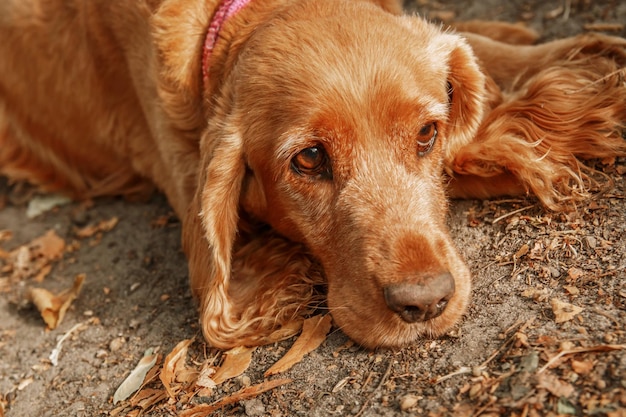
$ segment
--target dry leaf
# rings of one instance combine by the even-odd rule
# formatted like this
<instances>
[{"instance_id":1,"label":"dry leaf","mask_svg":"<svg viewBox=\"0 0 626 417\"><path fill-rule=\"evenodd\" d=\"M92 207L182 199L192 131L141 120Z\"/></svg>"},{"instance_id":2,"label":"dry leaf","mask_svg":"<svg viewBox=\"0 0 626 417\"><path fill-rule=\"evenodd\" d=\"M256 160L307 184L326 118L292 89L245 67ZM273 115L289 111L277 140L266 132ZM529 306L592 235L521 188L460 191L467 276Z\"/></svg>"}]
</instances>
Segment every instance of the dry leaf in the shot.
<instances>
[{"instance_id":1,"label":"dry leaf","mask_svg":"<svg viewBox=\"0 0 626 417\"><path fill-rule=\"evenodd\" d=\"M42 288L30 288L29 293L29 298L38 309L43 319L46 323L49 329L55 329L62 321L67 310L73 301L78 295L82 287L85 278L85 274L80 274L75 277L74 285L69 289L64 291L57 295L53 294L47 290Z\"/></svg>"},{"instance_id":2,"label":"dry leaf","mask_svg":"<svg viewBox=\"0 0 626 417\"><path fill-rule=\"evenodd\" d=\"M58 236L54 230L49 230L46 234L32 241L28 245L35 256L44 258L47 260L57 260L61 257L65 248L65 243L63 239Z\"/></svg>"},{"instance_id":3,"label":"dry leaf","mask_svg":"<svg viewBox=\"0 0 626 417\"><path fill-rule=\"evenodd\" d=\"M569 295L575 296L580 294L580 291L577 287L569 285L565 285L562 287L566 290Z\"/></svg>"},{"instance_id":4,"label":"dry leaf","mask_svg":"<svg viewBox=\"0 0 626 417\"><path fill-rule=\"evenodd\" d=\"M268 336L262 338L262 344L270 344L284 340L296 335L302 328L303 320L299 319L295 319L283 325Z\"/></svg>"},{"instance_id":5,"label":"dry leaf","mask_svg":"<svg viewBox=\"0 0 626 417\"><path fill-rule=\"evenodd\" d=\"M2 229L4 230L0 230L0 242L5 241L11 240L13 236L13 232L12 231L7 229Z\"/></svg>"},{"instance_id":6,"label":"dry leaf","mask_svg":"<svg viewBox=\"0 0 626 417\"><path fill-rule=\"evenodd\" d=\"M42 267L39 271L34 278L35 282L40 283L41 283L50 272L52 268L52 265L48 264Z\"/></svg>"},{"instance_id":7,"label":"dry leaf","mask_svg":"<svg viewBox=\"0 0 626 417\"><path fill-rule=\"evenodd\" d=\"M91 237L97 233L102 232L107 232L113 229L117 224L119 220L117 217L113 217L107 220L103 220L95 224L93 224L74 230L75 235L79 238L86 238Z\"/></svg>"},{"instance_id":8,"label":"dry leaf","mask_svg":"<svg viewBox=\"0 0 626 417\"><path fill-rule=\"evenodd\" d=\"M545 389L553 395L558 398L562 397L569 398L575 391L573 386L567 382L561 380L557 377L549 373L541 373L536 376L537 380L537 384L539 388Z\"/></svg>"},{"instance_id":9,"label":"dry leaf","mask_svg":"<svg viewBox=\"0 0 626 417\"><path fill-rule=\"evenodd\" d=\"M566 322L574 318L578 314L583 311L583 308L561 301L554 297L550 302L555 316L555 323L561 323Z\"/></svg>"},{"instance_id":10,"label":"dry leaf","mask_svg":"<svg viewBox=\"0 0 626 417\"><path fill-rule=\"evenodd\" d=\"M547 369L551 367L556 363L561 360L562 357L574 354L596 352L606 352L618 350L626 350L626 344L621 345L619 344L607 344L605 345L601 345L586 347L582 347L574 348L566 350L562 350L551 358L537 373L542 373Z\"/></svg>"},{"instance_id":11,"label":"dry leaf","mask_svg":"<svg viewBox=\"0 0 626 417\"><path fill-rule=\"evenodd\" d=\"M210 363L207 359L203 365L195 382L196 386L200 388L197 392L199 396L210 396L213 390L217 385L212 378L216 373L215 369L211 367Z\"/></svg>"},{"instance_id":12,"label":"dry leaf","mask_svg":"<svg viewBox=\"0 0 626 417\"><path fill-rule=\"evenodd\" d=\"M255 397L265 392L293 381L290 379L278 379L268 381L242 389L231 395L223 398L211 404L200 404L188 410L183 411L178 415L181 417L204 417L220 409L225 406Z\"/></svg>"},{"instance_id":13,"label":"dry leaf","mask_svg":"<svg viewBox=\"0 0 626 417\"><path fill-rule=\"evenodd\" d=\"M26 218L32 219L42 214L51 210L56 207L66 205L72 201L69 197L57 194L47 194L45 195L35 195L28 203L26 214Z\"/></svg>"},{"instance_id":14,"label":"dry leaf","mask_svg":"<svg viewBox=\"0 0 626 417\"><path fill-rule=\"evenodd\" d=\"M221 366L217 370L215 374L213 375L212 380L218 385L227 380L240 375L249 367L252 359L252 354L256 348L236 347L224 353L225 358Z\"/></svg>"},{"instance_id":15,"label":"dry leaf","mask_svg":"<svg viewBox=\"0 0 626 417\"><path fill-rule=\"evenodd\" d=\"M186 363L187 352L190 344L192 343L193 339L187 339L178 343L166 357L159 377L165 388L170 398L175 398L176 395L181 389L179 381L177 379L177 374L187 370Z\"/></svg>"},{"instance_id":16,"label":"dry leaf","mask_svg":"<svg viewBox=\"0 0 626 417\"><path fill-rule=\"evenodd\" d=\"M36 275L38 283L42 281L50 270L49 263L61 258L65 249L65 243L63 239L58 236L54 230L49 230L46 234L35 239L29 243L14 250L9 254L9 257L13 271L13 277L19 279L25 279Z\"/></svg>"},{"instance_id":17,"label":"dry leaf","mask_svg":"<svg viewBox=\"0 0 626 417\"><path fill-rule=\"evenodd\" d=\"M153 353L152 349L148 349L133 371L128 376L120 385L114 394L113 399L114 404L115 404L128 398L140 388L148 371L156 364L159 354Z\"/></svg>"},{"instance_id":18,"label":"dry leaf","mask_svg":"<svg viewBox=\"0 0 626 417\"><path fill-rule=\"evenodd\" d=\"M165 391L161 389L144 388L140 391L131 399L130 404L133 407L139 407L144 410L161 401L167 398L167 395Z\"/></svg>"},{"instance_id":19,"label":"dry leaf","mask_svg":"<svg viewBox=\"0 0 626 417\"><path fill-rule=\"evenodd\" d=\"M593 369L594 365L593 361L589 360L584 361L580 361L573 359L572 358L571 363L572 369L578 374L582 375L587 374Z\"/></svg>"},{"instance_id":20,"label":"dry leaf","mask_svg":"<svg viewBox=\"0 0 626 417\"><path fill-rule=\"evenodd\" d=\"M325 339L331 327L331 316L327 314L324 316L318 315L305 320L303 324L303 329L301 334L290 349L282 358L266 371L264 375L268 376L283 372L291 368L292 366L301 361L306 354L316 349Z\"/></svg>"},{"instance_id":21,"label":"dry leaf","mask_svg":"<svg viewBox=\"0 0 626 417\"><path fill-rule=\"evenodd\" d=\"M573 267L568 270L568 276L571 281L574 281L578 279L584 275L584 273L582 269L574 267Z\"/></svg>"},{"instance_id":22,"label":"dry leaf","mask_svg":"<svg viewBox=\"0 0 626 417\"><path fill-rule=\"evenodd\" d=\"M514 255L514 259L519 259L525 255L529 252L529 245L527 244L523 244L520 248Z\"/></svg>"}]
</instances>

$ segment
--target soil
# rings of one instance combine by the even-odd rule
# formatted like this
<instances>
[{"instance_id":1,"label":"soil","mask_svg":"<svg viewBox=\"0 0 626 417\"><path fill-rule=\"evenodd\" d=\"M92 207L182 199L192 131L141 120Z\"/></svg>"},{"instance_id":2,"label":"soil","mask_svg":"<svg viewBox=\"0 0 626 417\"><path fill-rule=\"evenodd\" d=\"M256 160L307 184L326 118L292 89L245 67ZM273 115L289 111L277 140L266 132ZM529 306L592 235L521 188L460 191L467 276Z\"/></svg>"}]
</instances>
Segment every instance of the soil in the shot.
<instances>
[{"instance_id":1,"label":"soil","mask_svg":"<svg viewBox=\"0 0 626 417\"><path fill-rule=\"evenodd\" d=\"M431 415L480 416L593 415L613 417L626 416L626 206L625 160L603 161L602 169L613 182L613 187L569 213L552 213L541 208L533 199L452 202L449 223L456 241L472 270L474 278L473 300L465 319L444 338L421 340L403 349L368 351L352 345L344 334L334 329L322 345L279 378L291 378L290 383L220 409L215 415L252 416L334 415L371 416ZM0 416L42 416L173 415L199 402L211 403L265 380L263 373L293 345L293 339L256 349L246 373L220 384L210 396L191 395L158 402L145 412L124 402L113 405L112 395L150 347L166 355L182 340L194 339L189 352L189 364L198 364L215 353L203 343L198 330L196 310L188 287L186 263L179 243L180 225L161 195L146 203L132 203L119 199L100 199L92 205L69 203L31 219L26 216L26 204L34 197L28 188L9 187L4 180L0 184L0 248L8 253L53 229L70 246L42 283L9 280L0 269ZM548 39L577 34L595 28L588 25L613 24L612 34L626 37L626 3L619 1L495 1L415 1L406 7L432 19L456 20L479 19L524 22ZM55 293L71 286L77 274L86 274L85 284L57 330L46 331L40 313L23 298L28 286L41 286ZM79 239L75 228L114 218L120 220L113 229ZM49 357L61 336L68 333L55 367ZM151 386L158 388L158 376Z\"/></svg>"}]
</instances>

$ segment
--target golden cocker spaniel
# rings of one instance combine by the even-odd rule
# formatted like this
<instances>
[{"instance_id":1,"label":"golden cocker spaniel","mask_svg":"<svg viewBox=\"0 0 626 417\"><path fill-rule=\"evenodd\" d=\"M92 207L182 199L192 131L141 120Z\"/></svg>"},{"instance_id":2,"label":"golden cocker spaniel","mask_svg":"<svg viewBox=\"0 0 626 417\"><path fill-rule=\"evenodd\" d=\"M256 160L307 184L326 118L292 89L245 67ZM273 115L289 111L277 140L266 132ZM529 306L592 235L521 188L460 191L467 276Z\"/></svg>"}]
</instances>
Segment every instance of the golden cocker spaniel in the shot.
<instances>
[{"instance_id":1,"label":"golden cocker spaniel","mask_svg":"<svg viewBox=\"0 0 626 417\"><path fill-rule=\"evenodd\" d=\"M2 0L0 12L0 173L83 198L110 194L141 195L155 186L164 192L183 224L183 241L205 338L215 347L262 344L295 334L302 316L318 303L315 286L327 286L327 305L337 326L362 346L402 346L423 335L441 335L459 320L469 303L471 278L467 266L453 245L445 224L447 197L489 197L533 192L547 208L558 209L569 201L585 197L589 178L583 160L624 154L626 39L590 34L533 46L534 33L509 24L460 24L455 32L428 23L416 16L404 16L395 0Z\"/></svg>"}]
</instances>

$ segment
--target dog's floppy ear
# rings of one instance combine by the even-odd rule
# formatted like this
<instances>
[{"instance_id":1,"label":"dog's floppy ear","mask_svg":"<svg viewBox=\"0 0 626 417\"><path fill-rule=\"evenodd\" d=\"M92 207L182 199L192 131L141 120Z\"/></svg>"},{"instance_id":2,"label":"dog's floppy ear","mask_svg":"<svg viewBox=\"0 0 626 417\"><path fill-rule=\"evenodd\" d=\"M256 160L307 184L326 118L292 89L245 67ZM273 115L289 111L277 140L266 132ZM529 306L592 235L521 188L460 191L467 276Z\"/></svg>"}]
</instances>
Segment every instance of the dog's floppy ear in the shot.
<instances>
[{"instance_id":1,"label":"dog's floppy ear","mask_svg":"<svg viewBox=\"0 0 626 417\"><path fill-rule=\"evenodd\" d=\"M448 120L448 130L444 156L446 166L449 166L458 150L472 141L483 118L485 91L485 77L480 68L469 44L460 36L452 34L443 34L447 44L453 45L448 56L448 92L450 103L450 110Z\"/></svg>"},{"instance_id":2,"label":"dog's floppy ear","mask_svg":"<svg viewBox=\"0 0 626 417\"><path fill-rule=\"evenodd\" d=\"M237 318L233 316L233 307L228 292L231 276L233 246L236 238L239 218L239 202L242 182L245 174L242 140L238 132L222 132L218 143L210 144L206 133L201 145L204 149L198 188L183 225L183 247L189 259L191 286L200 303L200 314L204 336L211 345L217 347L231 347L232 341L223 338L228 335L234 335L239 324Z\"/></svg>"}]
</instances>

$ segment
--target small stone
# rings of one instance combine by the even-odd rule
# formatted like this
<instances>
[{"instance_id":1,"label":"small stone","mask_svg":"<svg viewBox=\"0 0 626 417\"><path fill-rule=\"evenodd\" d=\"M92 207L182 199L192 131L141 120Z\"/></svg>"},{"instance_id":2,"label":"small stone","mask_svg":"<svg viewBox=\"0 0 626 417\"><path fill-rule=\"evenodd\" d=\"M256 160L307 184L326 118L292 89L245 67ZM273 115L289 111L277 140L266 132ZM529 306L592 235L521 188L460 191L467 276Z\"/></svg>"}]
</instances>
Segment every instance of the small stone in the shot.
<instances>
[{"instance_id":1,"label":"small stone","mask_svg":"<svg viewBox=\"0 0 626 417\"><path fill-rule=\"evenodd\" d=\"M123 337L118 337L114 339L109 343L109 349L111 352L115 352L119 350L123 347L126 342L125 338Z\"/></svg>"},{"instance_id":2,"label":"small stone","mask_svg":"<svg viewBox=\"0 0 626 417\"><path fill-rule=\"evenodd\" d=\"M96 352L95 357L99 359L106 358L104 357L108 356L108 352L106 350L102 349L101 349Z\"/></svg>"},{"instance_id":3,"label":"small stone","mask_svg":"<svg viewBox=\"0 0 626 417\"><path fill-rule=\"evenodd\" d=\"M400 400L400 408L402 411L406 411L416 406L420 398L420 397L417 396L412 394L410 394L403 396Z\"/></svg>"},{"instance_id":4,"label":"small stone","mask_svg":"<svg viewBox=\"0 0 626 417\"><path fill-rule=\"evenodd\" d=\"M260 399L253 399L242 402L244 406L246 416L260 416L265 414L265 406Z\"/></svg>"}]
</instances>

